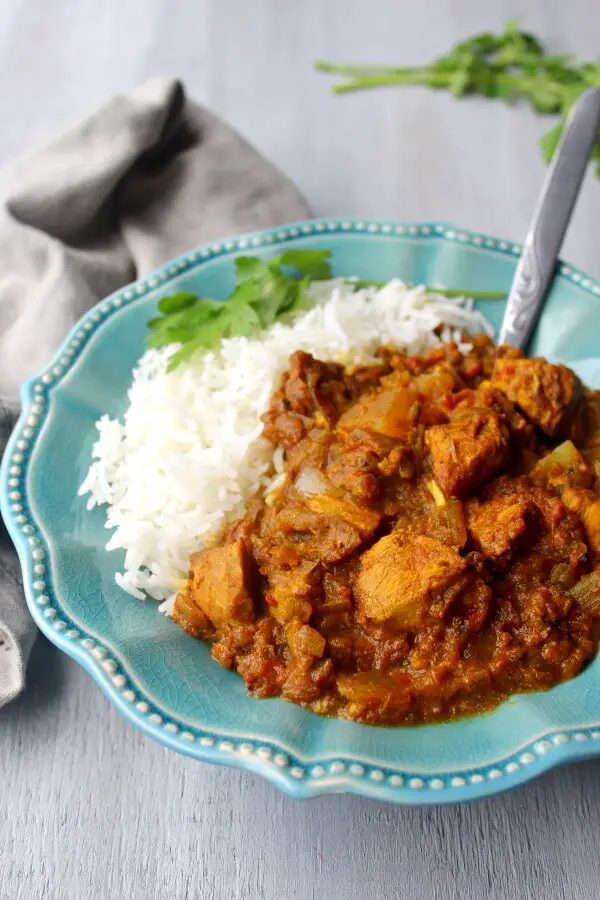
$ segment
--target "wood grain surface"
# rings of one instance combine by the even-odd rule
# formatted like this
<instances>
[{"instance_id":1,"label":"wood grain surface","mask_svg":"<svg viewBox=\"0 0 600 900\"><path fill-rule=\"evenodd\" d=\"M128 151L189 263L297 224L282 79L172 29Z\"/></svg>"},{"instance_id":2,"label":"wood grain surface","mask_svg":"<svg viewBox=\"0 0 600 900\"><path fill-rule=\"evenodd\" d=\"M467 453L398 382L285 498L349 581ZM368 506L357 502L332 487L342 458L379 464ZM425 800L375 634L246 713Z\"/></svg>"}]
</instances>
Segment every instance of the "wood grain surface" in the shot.
<instances>
[{"instance_id":1,"label":"wood grain surface","mask_svg":"<svg viewBox=\"0 0 600 900\"><path fill-rule=\"evenodd\" d=\"M301 803L288 799L256 776L183 759L142 737L112 708L84 671L40 637L33 653L26 694L0 712L0 900L148 900L168 898L275 900L323 898L441 900L493 898L595 900L600 896L600 761L558 769L520 790L475 804L420 810L342 796ZM311 72L313 59L413 63L425 61L475 30L499 27L513 14L558 52L570 50L593 59L600 51L600 13L597 0L496 0L495 4L472 0L295 0L78 0L3 0L0 6L0 161L6 161L83 115L112 91L128 89L153 73L179 74L197 98L216 110L297 181L317 213L414 219L439 218L515 240L523 238L545 170L535 143L546 124L527 111L473 100L459 104L424 90L387 90L350 97L332 97L326 77ZM564 256L599 277L600 183L589 177L568 236Z\"/></svg>"}]
</instances>

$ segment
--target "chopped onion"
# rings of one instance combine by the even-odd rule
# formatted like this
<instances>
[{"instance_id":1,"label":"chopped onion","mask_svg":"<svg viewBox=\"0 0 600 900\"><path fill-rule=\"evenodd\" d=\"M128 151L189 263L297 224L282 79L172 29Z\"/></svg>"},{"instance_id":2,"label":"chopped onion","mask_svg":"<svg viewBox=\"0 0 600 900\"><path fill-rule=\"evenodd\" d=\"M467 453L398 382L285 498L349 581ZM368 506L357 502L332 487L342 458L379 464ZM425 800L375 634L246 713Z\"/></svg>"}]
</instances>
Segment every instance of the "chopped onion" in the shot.
<instances>
[{"instance_id":1,"label":"chopped onion","mask_svg":"<svg viewBox=\"0 0 600 900\"><path fill-rule=\"evenodd\" d=\"M443 492L437 483L434 479L430 479L427 483L427 487L433 498L437 507L443 507L447 504L446 498Z\"/></svg>"},{"instance_id":2,"label":"chopped onion","mask_svg":"<svg viewBox=\"0 0 600 900\"><path fill-rule=\"evenodd\" d=\"M295 482L295 487L298 492L304 496L316 496L327 492L330 488L330 484L320 471L313 467L307 466L300 471Z\"/></svg>"}]
</instances>

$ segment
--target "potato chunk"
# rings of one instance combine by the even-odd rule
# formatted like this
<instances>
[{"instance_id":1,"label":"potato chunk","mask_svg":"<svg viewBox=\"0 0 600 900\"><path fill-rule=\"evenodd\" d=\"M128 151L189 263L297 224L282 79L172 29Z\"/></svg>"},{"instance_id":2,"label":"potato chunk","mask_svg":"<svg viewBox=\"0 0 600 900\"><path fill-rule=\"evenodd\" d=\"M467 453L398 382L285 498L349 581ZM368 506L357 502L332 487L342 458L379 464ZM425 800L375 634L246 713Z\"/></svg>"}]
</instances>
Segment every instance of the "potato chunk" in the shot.
<instances>
[{"instance_id":1,"label":"potato chunk","mask_svg":"<svg viewBox=\"0 0 600 900\"><path fill-rule=\"evenodd\" d=\"M407 630L416 630L422 622L422 615L426 601L434 595L438 595L454 582L467 569L467 563L456 550L426 536L406 537L396 532L382 538L362 556L354 587L354 592L361 616L379 622L388 622Z\"/></svg>"},{"instance_id":2,"label":"potato chunk","mask_svg":"<svg viewBox=\"0 0 600 900\"><path fill-rule=\"evenodd\" d=\"M338 431L348 432L354 429L361 429L383 435L392 438L400 439L405 437L414 425L419 411L417 401L419 397L418 393L410 388L384 390L370 396L365 396L347 410L340 418L337 424Z\"/></svg>"},{"instance_id":3,"label":"potato chunk","mask_svg":"<svg viewBox=\"0 0 600 900\"><path fill-rule=\"evenodd\" d=\"M293 619L286 627L286 634L290 651L293 656L298 657L307 657L322 658L326 645L326 639L315 629L297 619Z\"/></svg>"},{"instance_id":4,"label":"potato chunk","mask_svg":"<svg viewBox=\"0 0 600 900\"><path fill-rule=\"evenodd\" d=\"M562 443L541 459L538 462L530 473L530 476L534 482L554 488L563 487L567 484L580 487L588 487L591 481L591 471L580 452L570 440Z\"/></svg>"},{"instance_id":5,"label":"potato chunk","mask_svg":"<svg viewBox=\"0 0 600 900\"><path fill-rule=\"evenodd\" d=\"M243 539L240 538L233 543L205 550L192 554L190 578L188 592L191 599L217 628L233 620L240 622L248 622L255 618L249 586L250 559Z\"/></svg>"},{"instance_id":6,"label":"potato chunk","mask_svg":"<svg viewBox=\"0 0 600 900\"><path fill-rule=\"evenodd\" d=\"M290 621L295 618L302 622L308 622L312 614L312 606L310 601L314 592L314 574L315 566L309 562L304 561L300 566L290 569L282 569L267 567L269 586L267 604L269 608L269 614L283 621Z\"/></svg>"},{"instance_id":7,"label":"potato chunk","mask_svg":"<svg viewBox=\"0 0 600 900\"><path fill-rule=\"evenodd\" d=\"M435 480L445 495L457 498L465 496L498 471L508 455L509 443L508 429L500 417L491 410L476 407L458 411L449 424L432 426L426 433L426 442L430 450Z\"/></svg>"}]
</instances>

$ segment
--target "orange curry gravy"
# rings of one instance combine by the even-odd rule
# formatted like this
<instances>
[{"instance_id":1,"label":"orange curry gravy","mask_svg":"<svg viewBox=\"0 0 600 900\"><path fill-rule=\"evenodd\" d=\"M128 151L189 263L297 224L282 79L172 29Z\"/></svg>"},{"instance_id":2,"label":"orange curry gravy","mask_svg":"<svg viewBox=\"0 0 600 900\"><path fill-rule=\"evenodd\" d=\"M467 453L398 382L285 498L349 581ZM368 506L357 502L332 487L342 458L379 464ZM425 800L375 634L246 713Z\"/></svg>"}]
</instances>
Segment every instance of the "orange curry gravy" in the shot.
<instances>
[{"instance_id":1,"label":"orange curry gravy","mask_svg":"<svg viewBox=\"0 0 600 900\"><path fill-rule=\"evenodd\" d=\"M264 435L285 453L285 476L267 497L250 502L245 518L231 526L219 545L192 555L188 584L175 601L174 619L192 635L212 642L212 654L221 665L238 670L254 697L280 696L318 712L375 724L409 724L449 719L490 709L515 692L544 689L578 674L595 653L600 617L600 393L587 391L569 370L477 337L465 356L452 344L415 358L381 347L378 364L348 370L297 351L264 418Z\"/></svg>"}]
</instances>

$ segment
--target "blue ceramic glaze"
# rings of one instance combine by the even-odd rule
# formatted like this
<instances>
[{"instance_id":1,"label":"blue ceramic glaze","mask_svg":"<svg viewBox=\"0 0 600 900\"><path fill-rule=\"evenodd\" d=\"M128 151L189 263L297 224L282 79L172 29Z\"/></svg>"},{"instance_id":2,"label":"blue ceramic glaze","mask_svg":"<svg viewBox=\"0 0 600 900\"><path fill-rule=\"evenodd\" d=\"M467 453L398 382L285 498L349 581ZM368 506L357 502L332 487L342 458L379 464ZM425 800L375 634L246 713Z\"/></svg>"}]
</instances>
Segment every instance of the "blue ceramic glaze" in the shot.
<instances>
[{"instance_id":1,"label":"blue ceramic glaze","mask_svg":"<svg viewBox=\"0 0 600 900\"><path fill-rule=\"evenodd\" d=\"M123 414L132 368L144 350L145 326L162 295L183 289L225 298L233 285L232 258L239 252L268 256L289 246L331 248L335 273L380 280L398 276L406 280L469 290L508 290L521 247L510 243L435 223L409 225L361 221L317 220L214 243L188 254L104 300L81 320L47 369L22 387L23 411L2 462L1 509L20 556L28 605L38 626L59 647L80 662L128 719L152 738L193 758L251 769L297 798L347 791L393 802L427 804L473 799L512 787L559 763L600 753L600 658L575 679L546 692L515 697L490 714L447 724L406 728L378 728L318 716L280 699L251 700L240 677L212 661L207 644L196 641L156 611L156 604L133 599L118 588L113 575L122 569L123 555L103 549L108 538L102 508L89 513L76 493L88 469L98 416ZM600 387L600 362L595 358L600 330L600 285L569 266L561 265L533 342L532 351L572 364ZM479 306L496 326L500 323L504 303L490 300Z\"/></svg>"}]
</instances>

